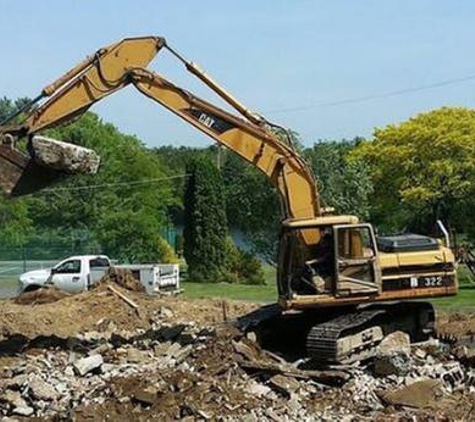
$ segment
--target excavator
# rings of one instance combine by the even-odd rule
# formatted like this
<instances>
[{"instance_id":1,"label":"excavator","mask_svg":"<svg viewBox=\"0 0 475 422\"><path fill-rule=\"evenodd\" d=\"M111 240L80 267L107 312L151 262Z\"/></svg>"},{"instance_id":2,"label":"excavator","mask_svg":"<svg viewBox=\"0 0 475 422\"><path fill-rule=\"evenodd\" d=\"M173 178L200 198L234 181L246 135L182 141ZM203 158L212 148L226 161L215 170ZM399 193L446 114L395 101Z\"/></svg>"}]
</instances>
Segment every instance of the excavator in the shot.
<instances>
[{"instance_id":1,"label":"excavator","mask_svg":"<svg viewBox=\"0 0 475 422\"><path fill-rule=\"evenodd\" d=\"M15 197L32 193L77 172L91 173L97 170L98 160L93 151L78 147L72 160L65 160L72 145L41 136L41 131L68 123L84 114L93 104L127 86L132 86L223 146L228 148L267 176L280 195L283 217L279 236L277 282L279 314L252 325L264 343L277 339L282 343L299 348L308 357L325 363L347 363L370 356L385 336L397 330L405 331L414 342L428 338L435 330L435 313L432 305L419 299L456 295L458 288L455 260L444 225L439 222L442 235L438 238L412 234L378 237L373 226L352 215L338 215L333 209L322 206L313 173L287 137L281 137L282 128L246 107L193 62L186 59L161 37L147 36L127 39L100 49L42 90L38 96L0 123L0 184L6 196ZM162 75L148 70L149 63L162 51L167 51L227 104L227 109L215 105L172 83Z\"/></svg>"}]
</instances>

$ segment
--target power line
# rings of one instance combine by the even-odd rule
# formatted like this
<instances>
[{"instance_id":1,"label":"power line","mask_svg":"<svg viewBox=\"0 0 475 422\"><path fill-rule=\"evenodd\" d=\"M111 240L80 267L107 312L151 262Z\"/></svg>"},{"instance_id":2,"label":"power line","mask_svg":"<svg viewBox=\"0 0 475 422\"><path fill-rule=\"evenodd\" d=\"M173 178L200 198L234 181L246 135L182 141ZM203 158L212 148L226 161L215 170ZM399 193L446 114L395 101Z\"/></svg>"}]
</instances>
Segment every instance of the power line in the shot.
<instances>
[{"instance_id":1,"label":"power line","mask_svg":"<svg viewBox=\"0 0 475 422\"><path fill-rule=\"evenodd\" d=\"M475 74L473 75L442 81L431 84L391 91L385 93L369 95L365 96L335 101L326 102L311 104L304 106L299 106L288 108L284 108L269 110L265 112L266 114L295 112L308 110L318 108L330 107L363 102L391 97L438 88L445 86L458 84L470 81L475 80Z\"/></svg>"},{"instance_id":2,"label":"power line","mask_svg":"<svg viewBox=\"0 0 475 422\"><path fill-rule=\"evenodd\" d=\"M92 185L85 186L65 187L43 189L42 192L48 192L71 191L75 191L96 189L100 188L115 187L119 187L134 186L138 185L147 184L168 180L180 178L185 178L190 175L184 174L182 175L176 175L167 177L144 179L141 180L130 182L108 183Z\"/></svg>"}]
</instances>

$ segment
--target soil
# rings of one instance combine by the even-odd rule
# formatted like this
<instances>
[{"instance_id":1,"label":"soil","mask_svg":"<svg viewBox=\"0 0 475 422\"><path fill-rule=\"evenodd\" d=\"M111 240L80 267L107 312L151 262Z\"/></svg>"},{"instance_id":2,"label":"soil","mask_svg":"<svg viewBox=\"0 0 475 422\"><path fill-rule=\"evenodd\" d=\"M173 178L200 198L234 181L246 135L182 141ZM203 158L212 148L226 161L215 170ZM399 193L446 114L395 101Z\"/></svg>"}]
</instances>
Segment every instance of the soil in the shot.
<instances>
[{"instance_id":1,"label":"soil","mask_svg":"<svg viewBox=\"0 0 475 422\"><path fill-rule=\"evenodd\" d=\"M21 305L34 305L50 303L55 302L70 295L65 292L50 286L46 286L36 290L24 292L14 299L14 303Z\"/></svg>"},{"instance_id":2,"label":"soil","mask_svg":"<svg viewBox=\"0 0 475 422\"><path fill-rule=\"evenodd\" d=\"M31 339L37 336L55 335L61 337L68 337L90 331L102 331L109 322L113 322L119 330L133 330L139 328L148 329L151 316L163 307L171 310L174 321L194 321L199 324L210 324L223 322L223 301L210 299L190 300L178 297L161 298L148 296L143 293L126 290L113 284L115 288L139 305L139 314L116 295L107 289L109 282L103 282L94 290L73 295L65 294L54 289L43 289L33 292L25 293L16 299L0 300L0 335L5 337L15 334L20 334ZM238 316L255 308L259 305L244 302L232 301L225 306L228 317Z\"/></svg>"},{"instance_id":3,"label":"soil","mask_svg":"<svg viewBox=\"0 0 475 422\"><path fill-rule=\"evenodd\" d=\"M112 267L111 267L101 280L97 284L93 285L93 288L97 288L103 284L114 283L125 289L130 291L141 292L145 292L145 288L128 270Z\"/></svg>"}]
</instances>

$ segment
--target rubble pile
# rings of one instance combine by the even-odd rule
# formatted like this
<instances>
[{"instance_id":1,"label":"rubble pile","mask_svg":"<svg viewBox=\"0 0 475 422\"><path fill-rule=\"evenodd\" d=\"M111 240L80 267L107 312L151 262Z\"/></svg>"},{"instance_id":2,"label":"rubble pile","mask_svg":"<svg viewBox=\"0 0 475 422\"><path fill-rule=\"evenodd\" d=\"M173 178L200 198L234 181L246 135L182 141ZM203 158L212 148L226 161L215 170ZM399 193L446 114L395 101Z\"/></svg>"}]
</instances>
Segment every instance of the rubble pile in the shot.
<instances>
[{"instance_id":1,"label":"rubble pile","mask_svg":"<svg viewBox=\"0 0 475 422\"><path fill-rule=\"evenodd\" d=\"M384 338L373 358L349 365L323 367L307 359L291 360L261 348L252 334L245 334L223 319L221 302L217 301L204 302L169 299L142 298L132 292L128 293L143 311L141 316L131 313L128 305L109 292L98 289L81 298L82 305L89 302L106 304L109 300L129 318L137 320L137 324L122 324L120 319L99 317L93 325L86 321L84 327L61 335L30 331L30 336L4 331L0 339L0 416L19 420L30 417L52 419L73 418L77 420L237 420L260 421L303 420L399 420L403 418L429 418L465 419L471 414L475 395L475 348L470 336L466 335L451 343L434 339L412 346L407 336L399 331ZM63 305L71 307L73 298L67 297L53 304L36 305L34 310L55 305L60 310ZM234 316L244 305L231 303L226 316ZM11 316L18 309L28 312L28 306L6 307Z\"/></svg>"}]
</instances>

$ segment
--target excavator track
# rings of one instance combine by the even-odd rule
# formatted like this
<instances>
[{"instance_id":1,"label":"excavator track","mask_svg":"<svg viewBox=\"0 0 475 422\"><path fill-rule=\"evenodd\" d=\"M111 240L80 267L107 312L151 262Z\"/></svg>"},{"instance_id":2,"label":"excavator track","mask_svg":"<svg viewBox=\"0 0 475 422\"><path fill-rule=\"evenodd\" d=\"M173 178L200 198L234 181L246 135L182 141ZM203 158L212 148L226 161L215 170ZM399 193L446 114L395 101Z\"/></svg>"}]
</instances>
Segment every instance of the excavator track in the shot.
<instances>
[{"instance_id":1,"label":"excavator track","mask_svg":"<svg viewBox=\"0 0 475 422\"><path fill-rule=\"evenodd\" d=\"M314 325L307 334L306 345L308 356L314 360L324 363L349 363L353 361L367 359L375 354L377 346L385 336L392 332L399 330L406 332L410 335L412 341L422 341L434 334L434 323L435 319L433 306L429 303L421 302L404 302L388 305L376 305L343 314L328 321Z\"/></svg>"},{"instance_id":2,"label":"excavator track","mask_svg":"<svg viewBox=\"0 0 475 422\"><path fill-rule=\"evenodd\" d=\"M311 328L307 336L306 346L309 356L317 360L334 363L342 363L342 360L348 361L350 360L361 359L361 355L366 351L370 351L378 343L382 340L383 336L382 330L376 326L376 318L384 314L384 310L370 310L342 315L325 323L319 324ZM351 350L345 350L342 346L342 340L350 337L351 335L355 343Z\"/></svg>"}]
</instances>

